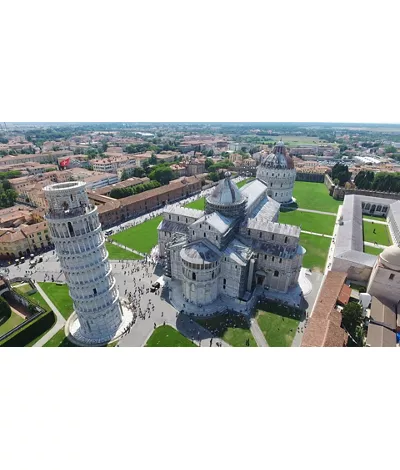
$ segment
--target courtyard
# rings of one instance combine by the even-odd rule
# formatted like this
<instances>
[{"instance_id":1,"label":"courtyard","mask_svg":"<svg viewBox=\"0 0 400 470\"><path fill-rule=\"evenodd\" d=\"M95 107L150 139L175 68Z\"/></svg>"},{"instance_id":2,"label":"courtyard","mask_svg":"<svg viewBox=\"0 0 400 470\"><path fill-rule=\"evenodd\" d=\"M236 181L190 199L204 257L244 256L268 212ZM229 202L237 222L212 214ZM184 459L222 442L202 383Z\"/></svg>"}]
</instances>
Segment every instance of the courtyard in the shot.
<instances>
[{"instance_id":1,"label":"courtyard","mask_svg":"<svg viewBox=\"0 0 400 470\"><path fill-rule=\"evenodd\" d=\"M108 252L110 261L111 260L136 260L141 259L143 258L139 255L133 252L120 247L120 246L114 244L109 242L106 243L106 248Z\"/></svg>"},{"instance_id":2,"label":"courtyard","mask_svg":"<svg viewBox=\"0 0 400 470\"><path fill-rule=\"evenodd\" d=\"M0 317L0 336L1 336L6 333L7 333L17 326L24 322L25 320L24 318L16 313L12 310L9 316L7 317Z\"/></svg>"},{"instance_id":3,"label":"courtyard","mask_svg":"<svg viewBox=\"0 0 400 470\"><path fill-rule=\"evenodd\" d=\"M197 323L205 328L215 336L220 338L233 347L244 347L248 344L252 347L257 347L257 344L250 330L250 324L245 316L237 314L223 314L211 318L201 319L194 319Z\"/></svg>"},{"instance_id":4,"label":"courtyard","mask_svg":"<svg viewBox=\"0 0 400 470\"><path fill-rule=\"evenodd\" d=\"M300 238L300 244L306 249L306 253L303 259L303 267L309 269L313 270L314 269L322 271L324 270L330 246L331 242L331 238L314 235L303 233L301 233Z\"/></svg>"},{"instance_id":5,"label":"courtyard","mask_svg":"<svg viewBox=\"0 0 400 470\"><path fill-rule=\"evenodd\" d=\"M330 196L327 188L324 183L314 183L310 182L296 181L294 186L293 197L296 198L297 205L301 208L325 212L330 212L336 214L338 209L342 202L334 199Z\"/></svg>"},{"instance_id":6,"label":"courtyard","mask_svg":"<svg viewBox=\"0 0 400 470\"><path fill-rule=\"evenodd\" d=\"M391 241L387 225L383 224L378 224L373 222L369 222L364 219L363 222L363 238L364 242L376 243L380 245L388 246L391 245Z\"/></svg>"},{"instance_id":7,"label":"courtyard","mask_svg":"<svg viewBox=\"0 0 400 470\"><path fill-rule=\"evenodd\" d=\"M297 210L293 210L295 211L280 212L279 217L279 223L295 225L301 227L301 230L317 233L328 235L332 235L337 217L334 215L330 216L312 212L304 212Z\"/></svg>"},{"instance_id":8,"label":"courtyard","mask_svg":"<svg viewBox=\"0 0 400 470\"><path fill-rule=\"evenodd\" d=\"M123 245L139 252L149 254L154 246L157 245L158 237L157 228L163 218L162 216L158 216L142 223L113 235L110 238Z\"/></svg>"},{"instance_id":9,"label":"courtyard","mask_svg":"<svg viewBox=\"0 0 400 470\"><path fill-rule=\"evenodd\" d=\"M73 302L69 294L68 286L66 284L62 284L49 282L39 282L39 285L64 318L67 320L73 311Z\"/></svg>"},{"instance_id":10,"label":"courtyard","mask_svg":"<svg viewBox=\"0 0 400 470\"><path fill-rule=\"evenodd\" d=\"M300 311L276 302L270 301L266 301L266 302L259 304L256 309L256 320L269 346L274 347L290 347L296 334L302 315Z\"/></svg>"},{"instance_id":11,"label":"courtyard","mask_svg":"<svg viewBox=\"0 0 400 470\"><path fill-rule=\"evenodd\" d=\"M367 245L364 245L364 252L370 254L377 256L384 250L381 248L372 247Z\"/></svg>"},{"instance_id":12,"label":"courtyard","mask_svg":"<svg viewBox=\"0 0 400 470\"><path fill-rule=\"evenodd\" d=\"M146 344L147 347L197 347L197 345L195 344L171 326L167 325L163 325L156 328L147 341Z\"/></svg>"}]
</instances>

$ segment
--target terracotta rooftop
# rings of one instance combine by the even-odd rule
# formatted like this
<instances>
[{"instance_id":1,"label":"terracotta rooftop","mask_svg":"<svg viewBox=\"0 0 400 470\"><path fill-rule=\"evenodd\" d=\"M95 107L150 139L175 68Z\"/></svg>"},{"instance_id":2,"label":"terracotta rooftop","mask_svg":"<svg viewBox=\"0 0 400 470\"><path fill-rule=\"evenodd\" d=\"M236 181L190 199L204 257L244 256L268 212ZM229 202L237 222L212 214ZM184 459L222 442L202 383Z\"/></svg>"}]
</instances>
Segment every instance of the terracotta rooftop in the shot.
<instances>
[{"instance_id":1,"label":"terracotta rooftop","mask_svg":"<svg viewBox=\"0 0 400 470\"><path fill-rule=\"evenodd\" d=\"M346 278L346 273L329 271L325 280L322 286L311 316L304 334L301 346L306 347L343 347L347 341L347 333L340 327L342 318L341 313L335 308L341 294L343 301L348 302L347 296L348 290L343 288Z\"/></svg>"}]
</instances>

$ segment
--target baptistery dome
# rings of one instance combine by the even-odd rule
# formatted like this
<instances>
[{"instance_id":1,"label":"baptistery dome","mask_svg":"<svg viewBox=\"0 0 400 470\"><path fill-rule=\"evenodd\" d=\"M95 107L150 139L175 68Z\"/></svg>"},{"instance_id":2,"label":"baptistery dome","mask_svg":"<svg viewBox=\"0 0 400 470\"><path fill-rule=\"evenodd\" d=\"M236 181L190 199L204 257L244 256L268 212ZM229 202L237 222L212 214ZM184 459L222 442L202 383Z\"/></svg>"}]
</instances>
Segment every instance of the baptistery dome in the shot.
<instances>
[{"instance_id":1,"label":"baptistery dome","mask_svg":"<svg viewBox=\"0 0 400 470\"><path fill-rule=\"evenodd\" d=\"M283 142L279 141L275 146L272 153L264 157L261 162L261 166L268 168L287 169L294 169L294 164L292 158L288 154L285 146Z\"/></svg>"},{"instance_id":2,"label":"baptistery dome","mask_svg":"<svg viewBox=\"0 0 400 470\"><path fill-rule=\"evenodd\" d=\"M292 196L294 184L296 177L296 171L294 167L294 163L292 159L289 155L283 142L279 141L274 147L272 153L263 157L257 170L257 178L265 183L268 187L267 194L281 204L289 204L295 201Z\"/></svg>"}]
</instances>

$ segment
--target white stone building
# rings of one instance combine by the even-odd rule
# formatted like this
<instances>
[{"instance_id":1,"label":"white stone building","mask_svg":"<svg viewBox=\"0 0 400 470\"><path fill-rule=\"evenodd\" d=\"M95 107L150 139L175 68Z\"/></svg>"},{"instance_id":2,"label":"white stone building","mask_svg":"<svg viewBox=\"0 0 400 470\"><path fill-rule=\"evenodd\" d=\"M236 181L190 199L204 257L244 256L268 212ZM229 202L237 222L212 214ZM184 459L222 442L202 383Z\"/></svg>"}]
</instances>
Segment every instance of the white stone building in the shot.
<instances>
[{"instance_id":1,"label":"white stone building","mask_svg":"<svg viewBox=\"0 0 400 470\"><path fill-rule=\"evenodd\" d=\"M296 172L292 158L289 155L283 142L279 141L274 148L273 152L261 158L261 162L257 170L257 178L265 183L268 188L267 195L282 204L291 204L294 200L292 196L296 176Z\"/></svg>"},{"instance_id":2,"label":"white stone building","mask_svg":"<svg viewBox=\"0 0 400 470\"><path fill-rule=\"evenodd\" d=\"M400 247L397 245L393 245L384 249L377 258L368 283L367 292L371 295L376 297L385 299L397 305L400 303Z\"/></svg>"},{"instance_id":3,"label":"white stone building","mask_svg":"<svg viewBox=\"0 0 400 470\"><path fill-rule=\"evenodd\" d=\"M105 241L96 206L90 204L85 188L86 184L82 182L66 182L46 186L44 190L49 207L47 218L50 234L69 288L70 295L73 301L75 312L70 318L66 327L70 338L78 344L89 345L99 345L104 344L118 337L131 322L133 316L128 312L123 312L120 303L118 290L112 272L105 246Z\"/></svg>"},{"instance_id":4,"label":"white stone building","mask_svg":"<svg viewBox=\"0 0 400 470\"><path fill-rule=\"evenodd\" d=\"M158 228L160 254L165 260L166 274L173 281L178 281L184 300L193 306L200 307L211 304L218 298L227 297L246 301L250 299L256 285L285 293L297 285L303 258L305 251L299 244L300 228L292 225L278 224L278 219L280 204L273 199L267 196L267 187L261 180L255 180L238 189L228 173L226 178L220 181L211 195L206 198L206 211L177 207L169 208L164 212L163 219Z\"/></svg>"}]
</instances>

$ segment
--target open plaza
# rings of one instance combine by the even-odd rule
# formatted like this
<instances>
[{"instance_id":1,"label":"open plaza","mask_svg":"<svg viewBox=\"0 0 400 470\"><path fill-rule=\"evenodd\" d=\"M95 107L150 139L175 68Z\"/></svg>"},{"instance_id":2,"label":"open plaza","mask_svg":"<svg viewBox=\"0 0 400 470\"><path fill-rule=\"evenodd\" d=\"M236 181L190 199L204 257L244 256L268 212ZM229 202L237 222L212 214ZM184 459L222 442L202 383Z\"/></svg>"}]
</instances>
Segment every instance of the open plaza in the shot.
<instances>
[{"instance_id":1,"label":"open plaza","mask_svg":"<svg viewBox=\"0 0 400 470\"><path fill-rule=\"evenodd\" d=\"M106 242L110 262L123 305L135 305L136 314L133 323L119 341L109 345L124 347L138 346L157 347L168 346L247 347L287 347L300 345L307 318L313 308L324 275L332 262L336 235L342 202L333 200L324 184L296 181L293 190L294 203L281 207L278 216L279 224L300 227L300 244L305 249L298 289L285 294L266 290L258 302L240 307L216 301L208 308L204 308L204 316L198 315L194 318L174 297L175 288L173 283L154 292L151 288L153 283L163 278L163 266L159 263L158 238L158 228L163 219L163 208L113 228ZM25 276L35 281L36 291L23 282L14 286L15 290L42 306L54 312L54 321L26 346L69 347L75 346L67 339L65 327L74 309L67 285L55 252L48 252L41 263L32 268L28 264L7 267L8 278L21 278ZM376 257L385 247L390 245L392 239L386 218L365 216L362 221L361 243L364 253ZM170 206L201 210L205 209L205 198L212 192L212 188ZM0 319L0 333L5 333L24 322L24 317L13 310L9 319ZM245 187L252 179L238 178L238 187ZM224 312L225 308L231 309L231 313Z\"/></svg>"},{"instance_id":2,"label":"open plaza","mask_svg":"<svg viewBox=\"0 0 400 470\"><path fill-rule=\"evenodd\" d=\"M129 333L120 340L119 346L141 346L196 345L217 347L222 346L289 346L300 343L304 319L290 316L290 312L282 310L281 302L292 303L288 297L265 299L261 308L257 305L244 315L226 315L194 320L188 316L178 313L170 301L167 289L160 295L150 292L150 287L163 273L152 254L157 244L157 228L162 218L161 211L141 217L115 228L106 245L122 301L130 294L136 295L141 313ZM329 203L331 199L324 184L296 182L294 192L298 207L279 214L280 223L301 224L300 242L306 251L303 262L304 271L309 270L315 273L314 286L310 281L311 291L304 298L305 311L310 311L318 291L327 262L327 258L335 223L335 209L339 205ZM45 304L49 304L56 315L55 323L30 346L60 347L73 346L67 339L64 331L66 322L73 311L73 304L55 253L50 252L44 258L44 262L29 270L29 265L9 266L9 276L29 275L35 282L39 291L33 295ZM316 197L323 211L307 212L308 207L302 207L302 196L305 192ZM203 204L205 195L199 194L188 202L184 200L178 205ZM24 319L14 315L7 326L11 327ZM171 329L177 331L180 335L171 334ZM242 178L243 182L242 186L249 181ZM306 281L311 276L303 276Z\"/></svg>"}]
</instances>

